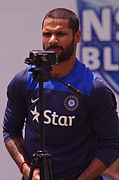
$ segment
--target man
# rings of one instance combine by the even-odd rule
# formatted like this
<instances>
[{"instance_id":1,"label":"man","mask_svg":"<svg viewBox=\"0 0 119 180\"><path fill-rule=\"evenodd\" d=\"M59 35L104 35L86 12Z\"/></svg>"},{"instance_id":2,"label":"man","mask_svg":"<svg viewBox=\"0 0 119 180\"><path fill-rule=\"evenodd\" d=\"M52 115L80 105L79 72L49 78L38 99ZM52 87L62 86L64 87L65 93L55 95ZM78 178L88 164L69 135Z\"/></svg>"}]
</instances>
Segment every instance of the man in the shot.
<instances>
[{"instance_id":1,"label":"man","mask_svg":"<svg viewBox=\"0 0 119 180\"><path fill-rule=\"evenodd\" d=\"M113 92L105 86L104 82L99 78L88 68L76 59L76 47L80 40L81 33L79 29L79 22L77 16L71 11L63 8L59 8L50 11L44 18L42 26L42 34L43 50L51 50L57 53L59 63L56 65L52 65L52 74L64 81L65 83L70 84L80 91L82 95L80 96L75 95L56 79L51 79L47 82L44 82L44 119L46 135L46 149L52 156L51 166L54 180L87 180L100 179L100 175L119 155L119 124L116 109L116 101ZM8 101L5 114L3 130L4 134L4 140L7 148L12 157L20 169L25 179L27 180L29 175L31 164L32 155L39 149L39 123L38 119L39 115L39 94L38 83L33 81L32 73L28 71L29 67L16 75L8 87ZM35 169L33 175L33 180L40 180L40 174L39 169ZM25 138L23 141L22 132L23 127L26 118L25 131Z\"/></svg>"}]
</instances>

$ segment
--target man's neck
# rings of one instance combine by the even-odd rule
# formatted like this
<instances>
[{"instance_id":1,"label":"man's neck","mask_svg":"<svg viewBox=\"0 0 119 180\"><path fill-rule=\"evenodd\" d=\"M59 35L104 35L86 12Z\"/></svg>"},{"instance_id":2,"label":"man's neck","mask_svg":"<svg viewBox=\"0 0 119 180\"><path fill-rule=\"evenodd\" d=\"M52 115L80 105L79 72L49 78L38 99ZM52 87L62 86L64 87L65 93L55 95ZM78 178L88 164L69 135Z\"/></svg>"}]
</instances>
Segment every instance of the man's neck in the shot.
<instances>
[{"instance_id":1,"label":"man's neck","mask_svg":"<svg viewBox=\"0 0 119 180\"><path fill-rule=\"evenodd\" d=\"M58 63L60 64L54 65L52 67L52 74L55 76L60 78L65 76L70 73L74 66L76 62L76 58L70 58L69 60L62 62Z\"/></svg>"}]
</instances>

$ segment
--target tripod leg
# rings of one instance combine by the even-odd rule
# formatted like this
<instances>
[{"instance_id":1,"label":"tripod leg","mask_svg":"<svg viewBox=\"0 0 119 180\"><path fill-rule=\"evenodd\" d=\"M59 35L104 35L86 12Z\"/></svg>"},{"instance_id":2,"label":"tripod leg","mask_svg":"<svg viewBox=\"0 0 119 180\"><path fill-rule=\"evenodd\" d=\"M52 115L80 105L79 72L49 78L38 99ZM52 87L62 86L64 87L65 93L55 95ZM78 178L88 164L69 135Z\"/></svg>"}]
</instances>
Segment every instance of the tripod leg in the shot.
<instances>
[{"instance_id":1,"label":"tripod leg","mask_svg":"<svg viewBox=\"0 0 119 180\"><path fill-rule=\"evenodd\" d=\"M46 153L42 154L41 153L40 166L40 174L41 180L53 180L51 166L51 155Z\"/></svg>"},{"instance_id":2,"label":"tripod leg","mask_svg":"<svg viewBox=\"0 0 119 180\"><path fill-rule=\"evenodd\" d=\"M31 164L31 168L30 170L29 179L27 180L32 180L33 174L35 168L37 163L36 158L34 161L34 158Z\"/></svg>"}]
</instances>

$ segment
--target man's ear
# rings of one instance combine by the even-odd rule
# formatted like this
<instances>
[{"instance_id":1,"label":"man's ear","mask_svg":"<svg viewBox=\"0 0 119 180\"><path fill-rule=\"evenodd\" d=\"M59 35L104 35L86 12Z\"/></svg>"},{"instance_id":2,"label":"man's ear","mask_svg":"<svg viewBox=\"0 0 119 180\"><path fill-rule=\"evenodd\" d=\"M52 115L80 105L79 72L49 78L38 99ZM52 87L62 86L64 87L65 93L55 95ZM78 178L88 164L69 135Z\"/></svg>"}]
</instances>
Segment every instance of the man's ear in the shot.
<instances>
[{"instance_id":1,"label":"man's ear","mask_svg":"<svg viewBox=\"0 0 119 180\"><path fill-rule=\"evenodd\" d=\"M81 31L79 29L75 34L75 39L76 43L79 43L81 38Z\"/></svg>"}]
</instances>

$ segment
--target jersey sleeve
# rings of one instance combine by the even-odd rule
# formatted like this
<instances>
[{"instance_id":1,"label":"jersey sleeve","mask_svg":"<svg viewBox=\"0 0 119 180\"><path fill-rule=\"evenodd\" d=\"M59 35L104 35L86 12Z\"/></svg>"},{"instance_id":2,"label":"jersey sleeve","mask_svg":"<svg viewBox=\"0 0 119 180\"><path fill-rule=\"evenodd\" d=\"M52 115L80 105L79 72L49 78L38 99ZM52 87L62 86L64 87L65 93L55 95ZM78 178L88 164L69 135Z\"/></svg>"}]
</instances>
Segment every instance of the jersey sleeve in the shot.
<instances>
[{"instance_id":1,"label":"jersey sleeve","mask_svg":"<svg viewBox=\"0 0 119 180\"><path fill-rule=\"evenodd\" d=\"M98 144L98 152L96 156L98 158L108 167L119 155L119 121L116 109L117 107L117 105L114 93L104 84L102 80L96 79L94 83L94 87L92 91L90 102L90 110L91 114L90 122L92 127L94 131L97 136Z\"/></svg>"},{"instance_id":2,"label":"jersey sleeve","mask_svg":"<svg viewBox=\"0 0 119 180\"><path fill-rule=\"evenodd\" d=\"M4 142L6 142L11 139L18 137L22 138L22 132L26 115L26 105L24 95L25 97L25 83L22 77L23 74L22 73L18 73L13 79L8 86L7 91L7 95L8 99L6 108L4 116L3 127L3 132Z\"/></svg>"}]
</instances>

